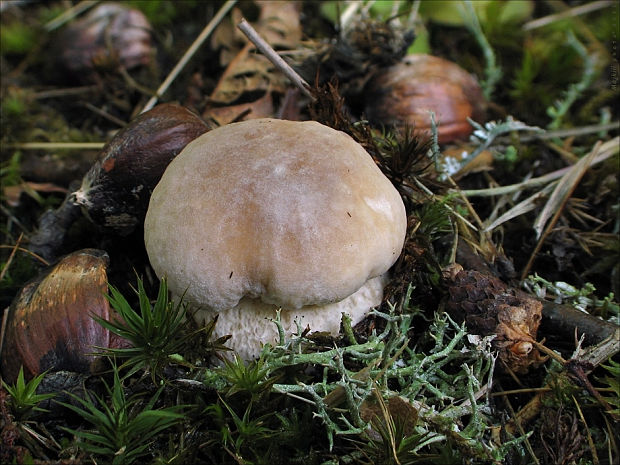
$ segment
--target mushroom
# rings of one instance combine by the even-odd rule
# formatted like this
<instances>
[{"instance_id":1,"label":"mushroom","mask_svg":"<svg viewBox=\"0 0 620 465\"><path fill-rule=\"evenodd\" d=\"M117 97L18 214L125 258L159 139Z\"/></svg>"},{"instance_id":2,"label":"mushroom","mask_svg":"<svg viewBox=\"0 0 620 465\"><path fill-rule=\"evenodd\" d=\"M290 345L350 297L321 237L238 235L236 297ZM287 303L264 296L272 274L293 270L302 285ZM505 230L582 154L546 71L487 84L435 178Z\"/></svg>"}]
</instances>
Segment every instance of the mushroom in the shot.
<instances>
[{"instance_id":1,"label":"mushroom","mask_svg":"<svg viewBox=\"0 0 620 465\"><path fill-rule=\"evenodd\" d=\"M312 121L298 122L270 119L258 119L226 125L197 137L170 163L152 194L145 220L145 244L152 267L159 277L167 277L170 290L197 308L195 316L198 321L207 321L219 314L215 335L232 334L231 346L242 358L249 360L259 355L261 344L276 342L276 326L270 320L281 307L281 320L285 331L296 331L295 320L315 331L339 334L342 311L350 314L353 325L362 320L372 307L381 303L386 273L400 255L406 232L406 211L400 195L363 148L346 134Z\"/></svg>"}]
</instances>

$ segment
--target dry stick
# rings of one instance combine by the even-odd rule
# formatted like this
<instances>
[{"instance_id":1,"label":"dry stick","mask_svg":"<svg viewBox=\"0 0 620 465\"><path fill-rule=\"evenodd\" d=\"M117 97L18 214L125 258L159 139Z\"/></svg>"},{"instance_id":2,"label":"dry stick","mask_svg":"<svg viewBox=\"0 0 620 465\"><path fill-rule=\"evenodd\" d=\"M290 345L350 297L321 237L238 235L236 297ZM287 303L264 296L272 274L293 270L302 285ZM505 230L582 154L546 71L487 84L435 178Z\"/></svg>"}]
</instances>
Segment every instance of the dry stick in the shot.
<instances>
[{"instance_id":1,"label":"dry stick","mask_svg":"<svg viewBox=\"0 0 620 465\"><path fill-rule=\"evenodd\" d=\"M183 56L156 91L154 96L149 100L140 113L143 113L153 108L159 99L167 90L171 84L202 44L211 34L223 19L236 2L236 0L228 0L219 10L187 50Z\"/></svg>"},{"instance_id":2,"label":"dry stick","mask_svg":"<svg viewBox=\"0 0 620 465\"><path fill-rule=\"evenodd\" d=\"M237 26L257 48L267 58L297 87L308 97L313 100L316 100L309 90L309 84L291 67L281 57L258 33L245 19L242 19L238 26Z\"/></svg>"},{"instance_id":3,"label":"dry stick","mask_svg":"<svg viewBox=\"0 0 620 465\"><path fill-rule=\"evenodd\" d=\"M103 142L18 142L14 143L6 144L7 148L15 149L36 150L48 150L71 149L83 150L94 149L101 149L106 144Z\"/></svg>"},{"instance_id":4,"label":"dry stick","mask_svg":"<svg viewBox=\"0 0 620 465\"><path fill-rule=\"evenodd\" d=\"M13 256L15 250L26 254L31 256L35 259L42 263L46 267L50 266L50 262L46 260L42 257L26 248L6 245L0 245L0 248L5 249L9 248L13 250L10 256ZM4 276L4 268L3 271L0 275L0 281ZM9 267L8 266L9 262L7 261L5 268Z\"/></svg>"},{"instance_id":5,"label":"dry stick","mask_svg":"<svg viewBox=\"0 0 620 465\"><path fill-rule=\"evenodd\" d=\"M13 259L16 253L19 248L19 245L23 237L23 233L21 233L18 238L14 246L11 246L12 250L3 268L0 272L0 282L3 279L7 271L10 266Z\"/></svg>"},{"instance_id":6,"label":"dry stick","mask_svg":"<svg viewBox=\"0 0 620 465\"><path fill-rule=\"evenodd\" d=\"M613 122L577 127L573 128L553 130L529 135L525 135L519 138L519 142L528 142L536 140L543 140L576 136L574 137L605 131L617 130L620 126L620 121L615 121ZM497 141L508 141L508 138L500 137Z\"/></svg>"},{"instance_id":7,"label":"dry stick","mask_svg":"<svg viewBox=\"0 0 620 465\"><path fill-rule=\"evenodd\" d=\"M557 210L542 233L528 261L521 274L521 281L525 280L543 244L560 217L568 200L571 196L581 179L591 164L594 158L598 153L602 144L599 140L590 153L583 160L583 167L578 167L577 164L571 168L579 169L567 190L563 192ZM558 191L559 184L551 195L552 199ZM547 203L547 206L552 201L551 197ZM570 177L572 175L572 171L566 175Z\"/></svg>"},{"instance_id":8,"label":"dry stick","mask_svg":"<svg viewBox=\"0 0 620 465\"><path fill-rule=\"evenodd\" d=\"M14 246L12 246L12 250L8 259L5 265L0 273L0 281L3 279L14 258L16 253L19 248L19 245L23 237L23 233L21 233L18 238ZM2 322L0 326L0 353L2 353L2 349L4 341L4 337L6 329L6 325L8 320L9 309L8 308L4 310L3 315Z\"/></svg>"},{"instance_id":9,"label":"dry stick","mask_svg":"<svg viewBox=\"0 0 620 465\"><path fill-rule=\"evenodd\" d=\"M51 32L77 16L83 12L89 9L99 3L99 0L85 0L71 7L55 18L47 23L44 27L48 32Z\"/></svg>"},{"instance_id":10,"label":"dry stick","mask_svg":"<svg viewBox=\"0 0 620 465\"><path fill-rule=\"evenodd\" d=\"M97 86L85 86L65 88L55 89L37 92L34 94L34 98L38 100L41 99L54 98L71 96L80 95L93 92L97 90Z\"/></svg>"},{"instance_id":11,"label":"dry stick","mask_svg":"<svg viewBox=\"0 0 620 465\"><path fill-rule=\"evenodd\" d=\"M581 15L611 6L615 3L613 0L601 0L568 9L562 12L553 14L528 22L523 26L523 30L527 31L542 27L562 19Z\"/></svg>"},{"instance_id":12,"label":"dry stick","mask_svg":"<svg viewBox=\"0 0 620 465\"><path fill-rule=\"evenodd\" d=\"M125 127L128 123L95 106L88 102L82 103L86 108L100 116L108 120L121 127Z\"/></svg>"},{"instance_id":13,"label":"dry stick","mask_svg":"<svg viewBox=\"0 0 620 465\"><path fill-rule=\"evenodd\" d=\"M535 178L534 178L515 184L493 188L470 190L461 190L462 194L468 197L477 196L490 196L501 195L516 192L528 188L539 186L562 177L574 167L569 166ZM620 138L616 137L602 144L599 151L601 153L593 159L590 166L593 166L606 160L617 153L618 154Z\"/></svg>"}]
</instances>

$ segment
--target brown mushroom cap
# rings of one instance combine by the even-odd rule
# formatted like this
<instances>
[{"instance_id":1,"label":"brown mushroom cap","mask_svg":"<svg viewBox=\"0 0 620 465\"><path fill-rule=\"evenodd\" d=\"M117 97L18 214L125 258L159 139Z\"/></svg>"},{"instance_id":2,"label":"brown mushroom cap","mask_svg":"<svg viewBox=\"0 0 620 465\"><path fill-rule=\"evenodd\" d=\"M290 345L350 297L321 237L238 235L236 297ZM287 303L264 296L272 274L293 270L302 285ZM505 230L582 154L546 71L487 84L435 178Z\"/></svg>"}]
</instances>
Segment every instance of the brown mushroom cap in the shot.
<instances>
[{"instance_id":1,"label":"brown mushroom cap","mask_svg":"<svg viewBox=\"0 0 620 465\"><path fill-rule=\"evenodd\" d=\"M384 274L400 255L406 231L406 213L401 197L366 151L349 136L315 122L297 122L269 119L258 119L227 125L202 135L190 143L169 165L152 195L145 221L145 244L152 265L158 276L166 276L172 293L185 296L190 303L217 312L232 309L243 297L291 309L338 302L355 293L370 279Z\"/></svg>"}]
</instances>

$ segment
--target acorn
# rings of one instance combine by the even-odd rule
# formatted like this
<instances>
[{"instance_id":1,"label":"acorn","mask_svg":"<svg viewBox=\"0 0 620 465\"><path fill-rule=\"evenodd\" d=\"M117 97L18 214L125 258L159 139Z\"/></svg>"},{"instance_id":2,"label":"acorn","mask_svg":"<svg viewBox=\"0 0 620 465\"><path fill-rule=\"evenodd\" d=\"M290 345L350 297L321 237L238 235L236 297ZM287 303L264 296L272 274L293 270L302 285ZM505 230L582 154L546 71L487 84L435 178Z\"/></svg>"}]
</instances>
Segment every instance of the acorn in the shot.
<instances>
[{"instance_id":1,"label":"acorn","mask_svg":"<svg viewBox=\"0 0 620 465\"><path fill-rule=\"evenodd\" d=\"M73 201L81 206L87 217L95 224L122 235L127 235L143 222L151 193L171 160L192 140L209 130L209 126L191 111L179 105L166 103L159 105L135 118L130 124L117 133L109 143L104 147L100 156L83 178L81 187L73 193Z\"/></svg>"},{"instance_id":2,"label":"acorn","mask_svg":"<svg viewBox=\"0 0 620 465\"><path fill-rule=\"evenodd\" d=\"M421 130L430 130L431 126L430 111L434 112L438 127L438 143L445 143L468 137L472 132L472 127L467 120L483 121L485 117L486 102L476 79L466 71L453 62L434 56L423 54L412 54L405 57L400 63L381 70L370 80L365 89L365 115L372 124L399 127L411 127Z\"/></svg>"},{"instance_id":3,"label":"acorn","mask_svg":"<svg viewBox=\"0 0 620 465\"><path fill-rule=\"evenodd\" d=\"M33 281L24 286L9 308L6 321L5 336L1 352L0 366L5 381L13 383L23 365L25 379L29 379L47 370L54 372L63 370L80 373L93 373L101 366L102 358L93 354L100 348L127 347L127 341L122 340L95 321L93 315L109 321L112 310L107 299L107 268L109 260L105 251L94 249L83 249L65 257Z\"/></svg>"},{"instance_id":4,"label":"acorn","mask_svg":"<svg viewBox=\"0 0 620 465\"><path fill-rule=\"evenodd\" d=\"M128 69L151 63L155 53L151 43L151 37L152 29L145 15L140 11L118 3L109 2L100 4L82 18L70 24L60 33L56 44L62 64L77 77L83 80L90 76L89 72L97 66L102 66L107 64L118 65Z\"/></svg>"}]
</instances>

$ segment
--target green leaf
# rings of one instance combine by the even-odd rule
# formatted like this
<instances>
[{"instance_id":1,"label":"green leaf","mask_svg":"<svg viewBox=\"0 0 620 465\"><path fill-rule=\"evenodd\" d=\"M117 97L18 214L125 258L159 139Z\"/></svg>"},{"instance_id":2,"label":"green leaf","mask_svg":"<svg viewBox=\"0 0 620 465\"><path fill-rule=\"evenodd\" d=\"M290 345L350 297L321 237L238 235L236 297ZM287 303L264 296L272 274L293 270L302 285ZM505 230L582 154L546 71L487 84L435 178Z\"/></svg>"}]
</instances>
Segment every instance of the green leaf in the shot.
<instances>
[{"instance_id":1,"label":"green leaf","mask_svg":"<svg viewBox=\"0 0 620 465\"><path fill-rule=\"evenodd\" d=\"M516 23L524 21L531 17L534 9L534 3L530 0L476 0L471 3L480 22L484 27L491 21L503 24L508 23ZM452 26L462 26L466 25L467 21L463 15L464 9L464 1L446 0L422 0L420 7L420 14L425 18L437 23Z\"/></svg>"}]
</instances>

